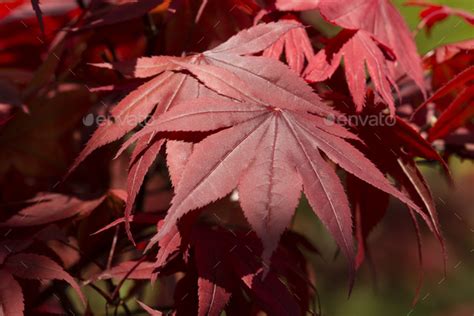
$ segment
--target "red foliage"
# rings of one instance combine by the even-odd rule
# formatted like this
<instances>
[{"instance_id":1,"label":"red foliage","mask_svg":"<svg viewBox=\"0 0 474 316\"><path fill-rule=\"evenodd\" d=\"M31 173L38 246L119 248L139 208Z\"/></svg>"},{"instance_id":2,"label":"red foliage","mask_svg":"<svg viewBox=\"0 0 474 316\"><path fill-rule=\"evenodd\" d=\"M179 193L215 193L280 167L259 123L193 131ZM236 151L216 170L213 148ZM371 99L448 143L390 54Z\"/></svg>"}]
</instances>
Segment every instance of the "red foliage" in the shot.
<instances>
[{"instance_id":1,"label":"red foliage","mask_svg":"<svg viewBox=\"0 0 474 316\"><path fill-rule=\"evenodd\" d=\"M368 235L384 217L391 196L404 203L419 235L419 217L445 248L432 194L416 163L418 158L438 162L448 182L452 180L446 163L436 149L442 149L445 158L454 153L472 158L474 148L463 145L473 138L473 41L441 47L423 58L418 55L411 33L397 9L387 0L360 0L347 2L330 0L296 1L207 0L79 1L34 0L0 3L0 141L1 207L0 315L46 314L78 308L56 280L66 281L76 291L85 306L84 313L94 313L79 286L90 286L111 305L133 315L126 302L131 298L152 315L170 311L185 315L253 314L294 315L319 312L311 305L317 295L308 258L320 252L302 235L292 231L292 219L303 195L348 261L350 286L369 252ZM457 15L472 23L472 15L442 6L428 5L420 15L427 30L450 14ZM343 29L333 38L323 38L317 27L304 25L300 12L317 9L326 22ZM158 283L161 290L153 305L142 303L144 290L149 282ZM121 292L125 280L134 280L128 295ZM24 286L33 280L49 281L31 289ZM49 299L59 292L63 293L58 301Z\"/></svg>"}]
</instances>

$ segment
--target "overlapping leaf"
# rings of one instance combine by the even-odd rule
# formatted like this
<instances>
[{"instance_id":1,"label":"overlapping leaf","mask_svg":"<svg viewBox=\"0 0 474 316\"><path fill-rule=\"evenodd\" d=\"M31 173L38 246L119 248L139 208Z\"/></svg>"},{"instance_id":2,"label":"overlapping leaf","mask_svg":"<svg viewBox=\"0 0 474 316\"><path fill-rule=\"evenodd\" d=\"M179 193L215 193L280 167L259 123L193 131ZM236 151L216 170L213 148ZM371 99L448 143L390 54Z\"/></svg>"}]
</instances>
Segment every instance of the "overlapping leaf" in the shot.
<instances>
[{"instance_id":1,"label":"overlapping leaf","mask_svg":"<svg viewBox=\"0 0 474 316\"><path fill-rule=\"evenodd\" d=\"M2 281L0 287L0 311L6 315L23 315L24 307L23 292L20 285L15 278L25 279L46 280L63 280L70 284L79 296L83 304L85 304L85 298L82 293L79 286L72 276L67 273L62 267L48 257L31 253L24 253L20 252L9 255L2 264L0 271L0 276Z\"/></svg>"},{"instance_id":2,"label":"overlapping leaf","mask_svg":"<svg viewBox=\"0 0 474 316\"><path fill-rule=\"evenodd\" d=\"M273 263L271 268L267 269L267 274L264 278L264 264L259 257L261 250L256 234L238 231L226 234L223 230L218 228L212 229L204 227L199 227L193 232L191 242L195 254L197 282L198 315L218 315L240 296L243 290L251 296L258 310L262 310L271 315L297 315L305 313L304 293L309 293L309 287L304 276L304 267L305 261L301 262L301 254L295 246L300 245L289 234L283 237L287 243L293 241L292 246L278 247L279 254L287 256L285 260L278 260ZM294 275L294 271L299 269L302 273ZM246 310L246 306L241 306L241 310Z\"/></svg>"},{"instance_id":3,"label":"overlapping leaf","mask_svg":"<svg viewBox=\"0 0 474 316\"><path fill-rule=\"evenodd\" d=\"M470 66L458 74L435 92L432 96L416 109L415 116L423 110L428 104L433 103L436 105L437 109L441 111L440 115L434 126L430 129L428 139L431 141L443 138L458 128L469 122L474 114L473 109L472 98L474 94L474 66ZM450 95L452 100L446 108L443 103L439 104L442 99Z\"/></svg>"},{"instance_id":4,"label":"overlapping leaf","mask_svg":"<svg viewBox=\"0 0 474 316\"><path fill-rule=\"evenodd\" d=\"M376 90L389 106L392 113L395 113L394 101L391 92L391 88L394 84L394 79L389 70L390 66L385 56L391 54L390 50L376 41L371 34L363 30L355 31L357 32L345 30L340 33L326 48L322 50L313 58L305 71L305 78L310 81L317 82L325 80L333 74L341 62L342 57L344 57L344 68L347 82L357 108L360 112L365 103L366 85L366 66Z\"/></svg>"},{"instance_id":5,"label":"overlapping leaf","mask_svg":"<svg viewBox=\"0 0 474 316\"><path fill-rule=\"evenodd\" d=\"M421 60L418 53L410 31L402 17L393 5L389 0L355 0L348 3L336 0L320 0L319 9L322 15L331 22L346 29L355 30L363 30L373 35L381 43L393 50L397 61L397 65L415 82L422 91L425 91L425 85L423 79L423 73L421 65ZM391 65L390 68L393 72L395 65Z\"/></svg>"},{"instance_id":6,"label":"overlapping leaf","mask_svg":"<svg viewBox=\"0 0 474 316\"><path fill-rule=\"evenodd\" d=\"M309 61L313 58L314 52L306 30L303 28L295 28L284 35L276 42L264 50L263 56L270 57L279 60L284 50L285 54L285 58L290 68L300 75L305 65L305 61ZM295 21L294 23L300 23Z\"/></svg>"},{"instance_id":7,"label":"overlapping leaf","mask_svg":"<svg viewBox=\"0 0 474 316\"><path fill-rule=\"evenodd\" d=\"M23 209L0 225L0 227L4 226L9 227L24 227L41 225L69 218L78 217L84 217L88 215L107 199L109 196L113 198L116 197L122 200L126 200L126 193L120 190L111 190L111 192L96 199L90 200L84 200L71 196L53 193L42 194L35 198L26 201L26 203L32 203L32 205Z\"/></svg>"}]
</instances>

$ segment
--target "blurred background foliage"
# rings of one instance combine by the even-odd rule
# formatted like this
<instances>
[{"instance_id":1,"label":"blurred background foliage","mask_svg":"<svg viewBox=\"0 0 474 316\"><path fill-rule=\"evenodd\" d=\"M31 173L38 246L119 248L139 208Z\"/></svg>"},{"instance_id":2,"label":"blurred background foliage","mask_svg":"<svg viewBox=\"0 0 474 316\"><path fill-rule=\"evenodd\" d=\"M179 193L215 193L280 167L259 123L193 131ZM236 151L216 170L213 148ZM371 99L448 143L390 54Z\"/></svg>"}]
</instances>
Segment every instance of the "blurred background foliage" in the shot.
<instances>
[{"instance_id":1,"label":"blurred background foliage","mask_svg":"<svg viewBox=\"0 0 474 316\"><path fill-rule=\"evenodd\" d=\"M346 269L344 258L336 253L336 246L323 227L314 216L309 206L304 202L300 205L294 225L296 230L309 238L321 252L322 257L312 258L323 315L348 316L423 316L427 315L442 316L474 316L474 162L451 157L449 162L457 188L449 189L444 181L438 166L429 164L421 165L423 173L431 187L436 203L447 247L448 257L447 271L445 276L441 248L427 228L423 226L423 269L420 270L417 252L416 235L407 210L399 203L392 202L387 215L372 233L369 242L373 264L365 262L358 273L355 286L349 299L347 273L340 273ZM434 26L429 35L423 30L417 31L420 7L406 5L406 0L393 0L413 32L419 52L423 55L440 46L474 38L473 28L460 18L450 17ZM474 13L474 0L431 0L429 2L461 9ZM416 296L420 273L424 273L423 282L416 303L412 304ZM323 29L327 35L337 34L337 29ZM315 23L321 28L325 23L318 19Z\"/></svg>"},{"instance_id":2,"label":"blurred background foliage","mask_svg":"<svg viewBox=\"0 0 474 316\"><path fill-rule=\"evenodd\" d=\"M456 17L448 17L448 18L435 26L429 36L423 31L418 32L415 37L419 52L424 55L431 50L441 45L460 41L473 38L474 37L473 28L460 18ZM394 0L394 2L401 13L412 30L415 30L419 20L418 15L420 11L419 7L405 5L406 0ZM445 5L455 8L459 8L469 12L473 13L474 9L474 0L431 0L427 2Z\"/></svg>"}]
</instances>

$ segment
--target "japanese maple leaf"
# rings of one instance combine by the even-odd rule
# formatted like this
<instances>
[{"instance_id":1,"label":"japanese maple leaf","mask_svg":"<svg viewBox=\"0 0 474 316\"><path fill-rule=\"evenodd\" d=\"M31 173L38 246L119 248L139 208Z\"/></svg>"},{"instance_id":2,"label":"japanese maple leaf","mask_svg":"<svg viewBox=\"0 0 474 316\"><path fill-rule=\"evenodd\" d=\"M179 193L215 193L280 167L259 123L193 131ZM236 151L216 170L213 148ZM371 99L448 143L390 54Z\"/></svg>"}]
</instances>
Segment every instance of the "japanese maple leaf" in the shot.
<instances>
[{"instance_id":1,"label":"japanese maple leaf","mask_svg":"<svg viewBox=\"0 0 474 316\"><path fill-rule=\"evenodd\" d=\"M267 261L277 245L280 236L290 222L303 189L314 211L332 234L351 262L353 257L352 222L348 202L341 184L333 168L323 157L322 152L344 169L376 187L396 197L415 208L418 207L390 185L381 172L344 138L355 139L355 135L336 125L328 126L323 118L307 112L326 113L327 108L314 93L313 103L292 103L298 99L302 100L310 88L302 79L295 76L290 79L283 75L279 83L290 80L295 89L290 95L278 85L267 82L266 89L261 90L238 81L233 82L234 89L247 93L250 98L240 101L203 98L178 105L162 116L152 125L146 127L131 138L139 138L152 133L169 131L199 132L225 129L212 135L195 145L185 167L163 226L149 244L148 248L170 231L178 219L189 211L203 206L226 195L237 187L245 216L264 244L263 258ZM213 84L210 78L220 77L216 89L225 78L229 78L228 74L211 72L212 66L183 65L205 83ZM265 58L253 57L264 65Z\"/></svg>"},{"instance_id":2,"label":"japanese maple leaf","mask_svg":"<svg viewBox=\"0 0 474 316\"><path fill-rule=\"evenodd\" d=\"M83 200L73 196L66 195L55 193L49 193L39 194L35 198L25 201L27 203L32 203L32 205L21 210L16 214L4 222L0 223L0 227L24 227L41 225L75 217L86 217L107 199L113 199L117 198L122 201L126 200L126 193L121 190L111 190L108 193L96 199L88 200Z\"/></svg>"},{"instance_id":3,"label":"japanese maple leaf","mask_svg":"<svg viewBox=\"0 0 474 316\"><path fill-rule=\"evenodd\" d=\"M152 77L152 79L140 86L121 101L111 112L114 119L112 123L103 125L98 128L74 163L69 172L73 170L89 155L98 148L121 138L136 127L136 125L151 115L151 123L177 103L202 96L212 96L217 99L221 93L236 98L241 98L245 93L237 92L230 88L225 89L223 84L217 92L208 88L188 73L179 72L182 67L179 62L187 62L192 64L213 63L220 67L232 67L240 70L240 74L259 78L258 84L263 88L268 79L264 76L255 71L249 75L244 67L251 67L244 64L245 59L239 63L235 61L238 55L250 54L261 51L279 39L283 34L300 26L289 22L282 22L257 25L250 29L242 31L214 49L199 55L181 57L158 56L120 63L98 65L107 68L114 68L127 75L142 78ZM127 189L128 197L125 214L127 219L131 213L134 201L148 169L152 165L164 142L160 139L156 140L153 132L139 141L132 155L127 182ZM170 149L171 153L187 151L189 146L185 144L180 144ZM126 219L126 228L129 238L133 241L129 227L129 221ZM125 143L122 150L128 147L129 143ZM130 124L130 117L136 124ZM236 75L231 75L227 80L232 79ZM275 67L277 74L280 67ZM168 165L173 165L169 158ZM219 68L213 71L220 72ZM176 177L172 174L172 179ZM281 87L287 89L290 87Z\"/></svg>"},{"instance_id":4,"label":"japanese maple leaf","mask_svg":"<svg viewBox=\"0 0 474 316\"><path fill-rule=\"evenodd\" d=\"M279 60L284 50L285 54L285 58L290 68L300 75L305 65L305 60L308 61L313 58L314 52L306 30L303 28L295 28L284 35L276 42L264 50L263 56L273 58ZM300 23L295 21L292 23Z\"/></svg>"},{"instance_id":5,"label":"japanese maple leaf","mask_svg":"<svg viewBox=\"0 0 474 316\"><path fill-rule=\"evenodd\" d=\"M0 311L5 315L23 315L24 305L23 293L21 287L15 278L25 279L46 280L63 280L69 283L78 294L85 305L85 299L81 292L78 284L62 267L48 257L31 253L24 253L13 253L7 257L1 264L0 273L0 278L2 281L0 285Z\"/></svg>"},{"instance_id":6,"label":"japanese maple leaf","mask_svg":"<svg viewBox=\"0 0 474 316\"><path fill-rule=\"evenodd\" d=\"M347 82L351 93L358 111L362 110L365 103L366 87L366 66L376 90L382 98L388 104L392 114L395 112L394 100L391 91L391 86L394 86L394 79L389 71L389 64L385 56L390 55L390 50L382 46L375 40L371 34L363 30L355 31L344 30L329 43L327 47L319 52L310 62L305 72L305 78L310 81L316 82L323 81L330 77L335 71L344 57L344 68Z\"/></svg>"},{"instance_id":7,"label":"japanese maple leaf","mask_svg":"<svg viewBox=\"0 0 474 316\"><path fill-rule=\"evenodd\" d=\"M397 63L400 67L419 87L423 91L425 91L425 85L423 79L423 73L421 65L421 61L410 31L403 18L389 0L357 0L346 2L335 0L321 0L319 4L319 9L322 15L329 21L346 29L355 30L363 30L370 33L379 41L388 47L392 49L396 57ZM394 72L394 66L390 64L390 69Z\"/></svg>"}]
</instances>

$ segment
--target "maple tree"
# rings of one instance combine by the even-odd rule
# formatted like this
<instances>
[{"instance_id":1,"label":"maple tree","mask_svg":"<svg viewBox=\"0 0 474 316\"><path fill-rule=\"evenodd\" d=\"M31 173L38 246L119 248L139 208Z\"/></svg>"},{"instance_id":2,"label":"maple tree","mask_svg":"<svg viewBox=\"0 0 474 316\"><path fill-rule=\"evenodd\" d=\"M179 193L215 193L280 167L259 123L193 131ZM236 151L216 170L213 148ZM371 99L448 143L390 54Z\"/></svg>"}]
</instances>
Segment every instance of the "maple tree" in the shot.
<instances>
[{"instance_id":1,"label":"maple tree","mask_svg":"<svg viewBox=\"0 0 474 316\"><path fill-rule=\"evenodd\" d=\"M189 315L252 314L284 315L319 314L317 284L311 268L311 258L323 254L304 233L294 230L295 216L305 203L331 236L347 262L347 292L353 290L357 270L372 257L367 237L386 215L391 197L412 220L422 263L421 220L437 239L446 267L447 251L432 192L418 164L421 159L436 163L444 181L453 187L449 157L474 158L473 135L474 41L468 40L437 47L425 56L419 55L411 30L390 0L359 0L347 2L334 0L262 1L247 0L33 1L16 0L0 4L0 155L1 193L0 306L0 315L53 314L77 311L91 316L102 312L85 292L92 289L102 299L107 313L131 315L136 313ZM452 15L474 25L473 15L463 10L412 0L407 5L422 7L418 28L430 33L434 26ZM158 284L159 292L149 304L144 294L150 284ZM77 293L71 295L63 280Z\"/></svg>"}]
</instances>

